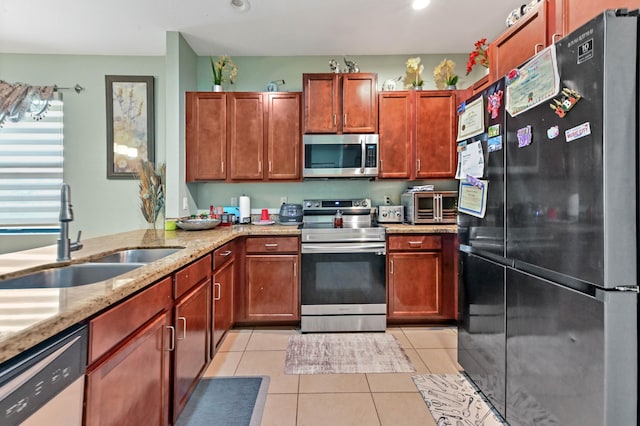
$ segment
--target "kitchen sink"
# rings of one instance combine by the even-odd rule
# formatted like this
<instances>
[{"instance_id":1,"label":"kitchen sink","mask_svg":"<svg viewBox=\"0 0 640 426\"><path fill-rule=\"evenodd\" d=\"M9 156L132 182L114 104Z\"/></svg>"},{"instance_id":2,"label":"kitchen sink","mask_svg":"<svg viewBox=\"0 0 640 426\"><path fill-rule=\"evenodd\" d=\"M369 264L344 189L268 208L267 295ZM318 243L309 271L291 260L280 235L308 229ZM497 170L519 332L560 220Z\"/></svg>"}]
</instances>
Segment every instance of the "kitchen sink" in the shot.
<instances>
[{"instance_id":1,"label":"kitchen sink","mask_svg":"<svg viewBox=\"0 0 640 426\"><path fill-rule=\"evenodd\" d=\"M0 281L0 289L54 288L62 288L80 286L100 282L123 274L145 265L144 263L83 263L48 269L32 273L21 277L11 278Z\"/></svg>"},{"instance_id":2,"label":"kitchen sink","mask_svg":"<svg viewBox=\"0 0 640 426\"><path fill-rule=\"evenodd\" d=\"M140 249L129 249L115 252L90 261L93 263L149 263L170 255L176 253L183 248L142 248Z\"/></svg>"}]
</instances>

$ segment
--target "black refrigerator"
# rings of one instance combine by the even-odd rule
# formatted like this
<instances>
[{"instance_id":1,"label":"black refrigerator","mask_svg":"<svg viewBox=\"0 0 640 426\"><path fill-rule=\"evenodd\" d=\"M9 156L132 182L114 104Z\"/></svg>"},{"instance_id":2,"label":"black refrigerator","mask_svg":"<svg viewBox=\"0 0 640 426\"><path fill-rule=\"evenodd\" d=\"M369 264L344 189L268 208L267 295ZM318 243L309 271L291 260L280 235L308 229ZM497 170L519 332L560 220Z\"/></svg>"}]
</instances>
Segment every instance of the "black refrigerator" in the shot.
<instances>
[{"instance_id":1,"label":"black refrigerator","mask_svg":"<svg viewBox=\"0 0 640 426\"><path fill-rule=\"evenodd\" d=\"M501 415L505 416L506 369L505 354L505 299L506 267L514 264L505 255L505 150L493 144L490 152L489 141L505 143L504 79L500 79L481 92L468 99L466 105L481 101L486 131L460 142L460 146L481 142L484 161L484 172L482 179L487 181L487 208L484 218L463 214L457 216L459 247L458 338L458 361L472 381L480 387L487 398ZM495 111L489 112L488 108L489 102L494 102Z\"/></svg>"},{"instance_id":2,"label":"black refrigerator","mask_svg":"<svg viewBox=\"0 0 640 426\"><path fill-rule=\"evenodd\" d=\"M637 399L638 367L638 183L638 18L632 13L607 11L592 20L505 78L505 103L519 97L522 109L510 103L510 113L505 115L503 226L504 251L499 263L494 260L496 277L467 260L474 254L473 241L462 259L460 282L462 298L469 293L467 282L478 281L504 281L504 322L504 375L493 380L504 393L504 406L491 401L511 425L636 425L638 421ZM558 92L536 106L536 90L527 96L522 90L528 86L538 90L536 60L555 48L555 62L550 66L557 71ZM468 374L485 394L496 391ZM461 302L460 314L473 307L467 299ZM473 332L462 328L459 332L460 341ZM467 371L466 357L459 352L460 363ZM460 234L474 235L462 225ZM490 199L483 225L489 218ZM487 353L490 347L484 346L477 351ZM519 77L530 84L516 84ZM524 105L530 99L532 107Z\"/></svg>"}]
</instances>

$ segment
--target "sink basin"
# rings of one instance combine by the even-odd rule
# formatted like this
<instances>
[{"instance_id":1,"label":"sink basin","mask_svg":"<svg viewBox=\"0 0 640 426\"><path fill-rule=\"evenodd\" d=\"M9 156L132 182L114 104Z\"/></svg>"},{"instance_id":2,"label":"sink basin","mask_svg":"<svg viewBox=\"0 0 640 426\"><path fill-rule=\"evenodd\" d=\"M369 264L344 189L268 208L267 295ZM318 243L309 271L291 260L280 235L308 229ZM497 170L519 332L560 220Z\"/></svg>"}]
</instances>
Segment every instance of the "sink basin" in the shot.
<instances>
[{"instance_id":1,"label":"sink basin","mask_svg":"<svg viewBox=\"0 0 640 426\"><path fill-rule=\"evenodd\" d=\"M131 271L144 265L144 263L113 263L109 264L93 263L85 263L56 268L52 268L23 276L0 281L0 289L54 288L60 288L80 286L106 280Z\"/></svg>"},{"instance_id":2,"label":"sink basin","mask_svg":"<svg viewBox=\"0 0 640 426\"><path fill-rule=\"evenodd\" d=\"M115 252L90 261L93 263L149 263L170 255L175 253L182 248L143 248L141 249L131 249Z\"/></svg>"}]
</instances>

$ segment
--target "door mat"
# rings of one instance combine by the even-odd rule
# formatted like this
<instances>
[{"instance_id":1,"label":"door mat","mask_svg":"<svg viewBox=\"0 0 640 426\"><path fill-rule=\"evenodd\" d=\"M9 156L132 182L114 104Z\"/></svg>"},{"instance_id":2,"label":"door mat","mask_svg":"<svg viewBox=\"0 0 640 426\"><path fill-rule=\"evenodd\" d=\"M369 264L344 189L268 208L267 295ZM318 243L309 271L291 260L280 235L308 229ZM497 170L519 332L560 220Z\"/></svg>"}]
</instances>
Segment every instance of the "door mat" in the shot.
<instances>
[{"instance_id":1,"label":"door mat","mask_svg":"<svg viewBox=\"0 0 640 426\"><path fill-rule=\"evenodd\" d=\"M411 376L414 382L427 405L433 417L438 425L487 426L495 426L506 425L496 411L486 402L484 398L462 374L427 374Z\"/></svg>"},{"instance_id":2,"label":"door mat","mask_svg":"<svg viewBox=\"0 0 640 426\"><path fill-rule=\"evenodd\" d=\"M343 373L389 373L412 372L416 371L405 352L393 335L382 333L341 333L337 334L315 334L293 335L289 337L286 359L285 374L320 374Z\"/></svg>"},{"instance_id":3,"label":"door mat","mask_svg":"<svg viewBox=\"0 0 640 426\"><path fill-rule=\"evenodd\" d=\"M191 396L189 401L175 424L177 426L207 426L214 425L237 426L260 426L269 384L269 376L246 377L229 377L205 378L201 380Z\"/></svg>"}]
</instances>

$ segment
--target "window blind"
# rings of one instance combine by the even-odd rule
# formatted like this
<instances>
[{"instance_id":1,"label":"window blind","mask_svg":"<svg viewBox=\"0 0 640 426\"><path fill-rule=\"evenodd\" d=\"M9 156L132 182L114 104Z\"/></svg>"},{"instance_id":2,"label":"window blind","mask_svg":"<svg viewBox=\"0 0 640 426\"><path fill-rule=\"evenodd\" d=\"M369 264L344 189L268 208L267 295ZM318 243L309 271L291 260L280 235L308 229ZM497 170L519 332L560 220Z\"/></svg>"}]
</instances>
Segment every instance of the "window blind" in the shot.
<instances>
[{"instance_id":1,"label":"window blind","mask_svg":"<svg viewBox=\"0 0 640 426\"><path fill-rule=\"evenodd\" d=\"M59 230L60 187L63 181L63 99L58 95L58 99L50 101L49 110L41 120L36 121L27 113L18 123L7 120L0 130L0 233L53 233Z\"/></svg>"}]
</instances>

